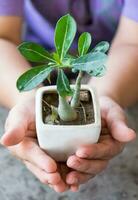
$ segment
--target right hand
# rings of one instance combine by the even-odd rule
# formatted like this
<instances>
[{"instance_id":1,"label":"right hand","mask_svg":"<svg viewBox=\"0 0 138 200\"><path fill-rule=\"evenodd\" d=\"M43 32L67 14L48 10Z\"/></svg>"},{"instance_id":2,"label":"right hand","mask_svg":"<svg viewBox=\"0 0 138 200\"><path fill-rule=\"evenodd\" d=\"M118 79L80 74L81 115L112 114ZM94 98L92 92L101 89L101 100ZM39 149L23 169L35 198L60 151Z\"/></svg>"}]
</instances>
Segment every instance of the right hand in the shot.
<instances>
[{"instance_id":1,"label":"right hand","mask_svg":"<svg viewBox=\"0 0 138 200\"><path fill-rule=\"evenodd\" d=\"M66 185L64 180L63 179L56 162L43 151L42 151L38 145L37 141L35 125L35 102L34 97L33 97L26 100L21 100L21 102L16 105L9 113L9 115L6 121L5 128L5 133L3 137L1 139L1 144L2 144L7 147L11 152L13 154L21 160L23 161L23 162L26 166L41 182L45 184L49 184L49 186L53 187L54 190L58 192L63 192L67 190L68 188L67 183ZM66 166L66 170L68 170L67 168Z\"/></svg>"},{"instance_id":2,"label":"right hand","mask_svg":"<svg viewBox=\"0 0 138 200\"><path fill-rule=\"evenodd\" d=\"M74 155L72 155L68 158L67 162L67 166L73 169L72 170L67 176L67 180L66 178L68 184L76 184L74 183L82 184L86 183L88 180L94 177L105 169L112 158L113 158L120 153L121 153L124 148L125 144L135 139L136 135L135 131L129 128L126 121L126 117L124 112L123 110L118 103L111 98L107 96L101 96L99 99L101 111L102 123L102 129L100 137L98 141L98 143L89 145L84 145L80 147L79 148Z\"/></svg>"}]
</instances>

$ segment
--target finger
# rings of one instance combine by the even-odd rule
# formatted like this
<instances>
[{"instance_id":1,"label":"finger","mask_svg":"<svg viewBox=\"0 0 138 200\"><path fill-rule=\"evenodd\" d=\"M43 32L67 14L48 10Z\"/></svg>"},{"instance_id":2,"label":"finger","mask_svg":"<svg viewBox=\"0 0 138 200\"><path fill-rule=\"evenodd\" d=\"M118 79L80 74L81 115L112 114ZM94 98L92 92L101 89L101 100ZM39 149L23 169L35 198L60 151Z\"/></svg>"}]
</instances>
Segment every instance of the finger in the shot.
<instances>
[{"instance_id":1,"label":"finger","mask_svg":"<svg viewBox=\"0 0 138 200\"><path fill-rule=\"evenodd\" d=\"M41 169L46 171L48 173L52 173L56 171L57 169L57 167L56 162L43 151L40 149L35 139L26 138L19 144L9 148L13 154L20 158L20 159L28 161L37 167Z\"/></svg>"},{"instance_id":2,"label":"finger","mask_svg":"<svg viewBox=\"0 0 138 200\"><path fill-rule=\"evenodd\" d=\"M124 123L119 121L117 122L118 121L114 122L112 121L110 124L110 130L112 134L112 137L117 140L121 142L125 142L123 143L129 142L135 139L136 138L136 134L135 131L127 127L128 126Z\"/></svg>"},{"instance_id":3,"label":"finger","mask_svg":"<svg viewBox=\"0 0 138 200\"><path fill-rule=\"evenodd\" d=\"M81 158L90 159L102 159L102 160L106 159L110 159L115 156L122 152L123 148L124 148L124 144L114 140L112 137L108 136L108 138L106 137L102 137L106 139L104 139L100 141L99 142L99 143L86 146L81 147L77 150L76 155Z\"/></svg>"},{"instance_id":4,"label":"finger","mask_svg":"<svg viewBox=\"0 0 138 200\"><path fill-rule=\"evenodd\" d=\"M66 183L72 186L73 185L77 185L77 186L81 184L85 183L91 179L91 178L95 177L95 175L84 173L82 173L77 171L73 171L69 173L66 178Z\"/></svg>"},{"instance_id":5,"label":"finger","mask_svg":"<svg viewBox=\"0 0 138 200\"><path fill-rule=\"evenodd\" d=\"M59 183L59 185L54 186L54 190L59 193L67 191L69 188L68 184L67 186L65 179L66 181L66 176L69 171L69 169L66 165L65 163L58 163L57 165L58 169L57 169L61 176L62 180L63 181Z\"/></svg>"},{"instance_id":6,"label":"finger","mask_svg":"<svg viewBox=\"0 0 138 200\"><path fill-rule=\"evenodd\" d=\"M43 170L42 170L39 168L35 166L29 162L28 161L24 161L24 163L29 170L44 184L56 185L57 184L61 181L61 177L60 177L59 173L55 172L56 173L47 173Z\"/></svg>"},{"instance_id":7,"label":"finger","mask_svg":"<svg viewBox=\"0 0 138 200\"><path fill-rule=\"evenodd\" d=\"M69 187L67 184L66 185L62 179L58 184L54 185L53 187L56 192L61 193L66 191L70 188Z\"/></svg>"},{"instance_id":8,"label":"finger","mask_svg":"<svg viewBox=\"0 0 138 200\"><path fill-rule=\"evenodd\" d=\"M47 173L44 171L38 168L27 161L24 162L27 167L40 181L41 182L44 184L48 185L52 188L57 192L62 193L60 192L65 192L68 188L68 187L61 178L61 177L58 172L52 173Z\"/></svg>"},{"instance_id":9,"label":"finger","mask_svg":"<svg viewBox=\"0 0 138 200\"><path fill-rule=\"evenodd\" d=\"M70 171L71 169L68 168L66 164L67 163L62 162L64 163L61 162L59 163L58 164L58 171L60 174L63 180L66 181L66 176Z\"/></svg>"},{"instance_id":10,"label":"finger","mask_svg":"<svg viewBox=\"0 0 138 200\"><path fill-rule=\"evenodd\" d=\"M134 131L127 126L126 121L124 114L124 113L121 108L119 111L119 109L118 107L119 112L118 110L117 112L115 109L116 108L112 108L108 114L107 117L107 121L109 129L112 134L112 137L121 142L128 142L134 139L135 139L136 135Z\"/></svg>"},{"instance_id":11,"label":"finger","mask_svg":"<svg viewBox=\"0 0 138 200\"><path fill-rule=\"evenodd\" d=\"M76 156L70 156L68 160L67 161L67 166L71 168L80 172L92 174L96 174L99 173L104 170L107 166L107 163L109 162L102 160L88 160L79 158Z\"/></svg>"},{"instance_id":12,"label":"finger","mask_svg":"<svg viewBox=\"0 0 138 200\"><path fill-rule=\"evenodd\" d=\"M5 129L6 130L4 135L1 139L1 144L6 145L4 146L9 146L17 144L23 139L27 130L28 123L27 119L28 121L26 114L21 112L21 111L17 109L12 109L14 110L10 111L9 115L6 122Z\"/></svg>"},{"instance_id":13,"label":"finger","mask_svg":"<svg viewBox=\"0 0 138 200\"><path fill-rule=\"evenodd\" d=\"M72 192L77 192L79 190L79 186L77 185L71 185L70 189L71 189Z\"/></svg>"},{"instance_id":14,"label":"finger","mask_svg":"<svg viewBox=\"0 0 138 200\"><path fill-rule=\"evenodd\" d=\"M120 106L113 101L108 98L101 98L100 101L100 105L102 109L101 114L102 112L102 118L104 118L113 137L117 140L121 142L127 142L131 141L135 139L136 135L135 131L134 131L127 126L126 119L124 112Z\"/></svg>"}]
</instances>

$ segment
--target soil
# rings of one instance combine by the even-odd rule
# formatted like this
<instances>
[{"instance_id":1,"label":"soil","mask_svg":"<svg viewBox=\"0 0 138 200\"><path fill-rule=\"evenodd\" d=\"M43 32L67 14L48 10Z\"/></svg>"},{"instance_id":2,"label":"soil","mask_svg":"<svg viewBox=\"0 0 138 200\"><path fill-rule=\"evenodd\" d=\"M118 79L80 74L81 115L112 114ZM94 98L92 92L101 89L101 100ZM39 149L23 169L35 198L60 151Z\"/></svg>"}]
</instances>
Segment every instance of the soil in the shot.
<instances>
[{"instance_id":1,"label":"soil","mask_svg":"<svg viewBox=\"0 0 138 200\"><path fill-rule=\"evenodd\" d=\"M62 121L58 116L58 119L52 123L51 122L48 124L63 125L83 125L90 124L94 123L95 119L94 118L94 113L93 102L92 97L90 92L86 90L81 90L80 95L80 104L76 109L78 117L77 118L75 121L68 122ZM57 93L52 91L53 92L45 93L43 94L42 103L42 112L43 122L45 123L49 123L47 122L48 116L52 115L51 114L51 109L48 105L54 105L52 106L58 107L58 95Z\"/></svg>"}]
</instances>

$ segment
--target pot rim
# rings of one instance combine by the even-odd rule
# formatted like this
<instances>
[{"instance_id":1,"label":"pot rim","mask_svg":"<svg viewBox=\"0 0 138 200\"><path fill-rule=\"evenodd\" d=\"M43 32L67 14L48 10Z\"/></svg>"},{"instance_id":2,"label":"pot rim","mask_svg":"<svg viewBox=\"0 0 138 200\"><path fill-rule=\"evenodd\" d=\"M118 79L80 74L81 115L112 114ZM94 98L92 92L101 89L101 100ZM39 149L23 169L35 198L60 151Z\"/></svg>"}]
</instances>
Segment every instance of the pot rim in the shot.
<instances>
[{"instance_id":1,"label":"pot rim","mask_svg":"<svg viewBox=\"0 0 138 200\"><path fill-rule=\"evenodd\" d=\"M94 126L101 125L100 108L97 93L96 95L96 91L94 87L91 87L85 84L83 84L82 86L81 84L81 89L84 90L89 90L92 95L93 104L94 110L94 117L95 121L93 123L84 125L56 125L46 124L43 122L42 115L42 99L44 92L49 91L54 91L58 90L55 88L57 87L56 85L48 86L44 86L38 89L36 93L36 123L37 125L49 128L55 128L60 127L61 129L63 128L65 129L71 127L80 128L84 128ZM73 84L72 83L71 88L73 88L76 86ZM38 119L39 117L39 121Z\"/></svg>"}]
</instances>

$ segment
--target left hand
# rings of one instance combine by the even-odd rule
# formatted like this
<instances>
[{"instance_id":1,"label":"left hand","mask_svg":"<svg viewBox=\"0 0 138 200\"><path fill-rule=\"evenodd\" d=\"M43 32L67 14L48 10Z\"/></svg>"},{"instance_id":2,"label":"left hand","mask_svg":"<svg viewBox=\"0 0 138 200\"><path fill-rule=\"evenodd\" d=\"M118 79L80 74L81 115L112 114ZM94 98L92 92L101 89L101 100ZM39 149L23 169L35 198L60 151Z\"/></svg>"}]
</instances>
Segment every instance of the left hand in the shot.
<instances>
[{"instance_id":1,"label":"left hand","mask_svg":"<svg viewBox=\"0 0 138 200\"><path fill-rule=\"evenodd\" d=\"M48 185L58 192L63 192L67 190L68 186L63 179L64 179L64 175L67 170L67 166L66 168L60 165L58 167L58 163L49 156L41 149L40 148L37 141L35 125L35 103L34 94L31 98L27 98L23 100L22 100L13 107L9 113L5 126L5 133L1 139L1 144L2 144L8 148L12 154L21 160L25 165L43 184Z\"/></svg>"},{"instance_id":2,"label":"left hand","mask_svg":"<svg viewBox=\"0 0 138 200\"><path fill-rule=\"evenodd\" d=\"M110 159L122 152L126 142L128 142L134 139L136 135L134 131L127 126L124 112L122 109L115 101L108 97L102 97L100 98L100 102L102 121L102 129L100 138L97 144L94 144L80 147L77 151L75 155L70 156L67 161L67 166L73 169L67 176L66 179L67 184L72 185L79 185L84 183L98 174L106 168Z\"/></svg>"}]
</instances>

